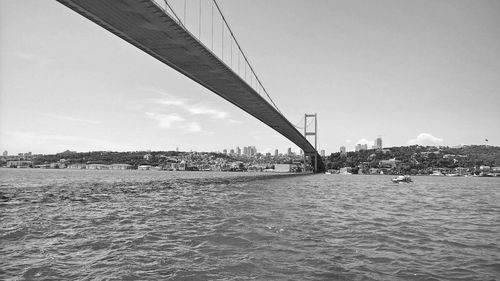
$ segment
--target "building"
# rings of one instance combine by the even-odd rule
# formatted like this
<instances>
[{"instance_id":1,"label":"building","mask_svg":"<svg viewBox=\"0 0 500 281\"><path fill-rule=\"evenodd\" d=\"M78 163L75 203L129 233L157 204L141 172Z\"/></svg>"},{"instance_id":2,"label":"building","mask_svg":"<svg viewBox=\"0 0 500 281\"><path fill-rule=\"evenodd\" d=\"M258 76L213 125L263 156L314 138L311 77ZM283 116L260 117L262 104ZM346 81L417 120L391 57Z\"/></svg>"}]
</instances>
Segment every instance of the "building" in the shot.
<instances>
[{"instance_id":1,"label":"building","mask_svg":"<svg viewBox=\"0 0 500 281\"><path fill-rule=\"evenodd\" d=\"M237 155L241 155L241 151L240 147L236 147L236 153Z\"/></svg>"},{"instance_id":2,"label":"building","mask_svg":"<svg viewBox=\"0 0 500 281\"><path fill-rule=\"evenodd\" d=\"M133 166L129 164L113 164L109 165L109 167L111 170L126 170L133 169Z\"/></svg>"},{"instance_id":3,"label":"building","mask_svg":"<svg viewBox=\"0 0 500 281\"><path fill-rule=\"evenodd\" d=\"M346 152L346 147L345 146L341 146L340 148L340 152L341 154L345 154Z\"/></svg>"},{"instance_id":4,"label":"building","mask_svg":"<svg viewBox=\"0 0 500 281\"><path fill-rule=\"evenodd\" d=\"M355 148L355 150L356 152L364 150L367 150L368 148L367 144L357 144Z\"/></svg>"},{"instance_id":5,"label":"building","mask_svg":"<svg viewBox=\"0 0 500 281\"><path fill-rule=\"evenodd\" d=\"M22 161L7 161L7 167L12 168L28 168L32 166L33 164L33 162L31 161L24 161L20 160Z\"/></svg>"},{"instance_id":6,"label":"building","mask_svg":"<svg viewBox=\"0 0 500 281\"><path fill-rule=\"evenodd\" d=\"M289 156L293 154L292 153L291 148L288 148L287 152L287 156L288 154Z\"/></svg>"},{"instance_id":7,"label":"building","mask_svg":"<svg viewBox=\"0 0 500 281\"><path fill-rule=\"evenodd\" d=\"M6 157L8 156L8 152L6 149L3 153L3 156Z\"/></svg>"},{"instance_id":8,"label":"building","mask_svg":"<svg viewBox=\"0 0 500 281\"><path fill-rule=\"evenodd\" d=\"M230 149L230 154L233 155L235 154L235 150L234 149Z\"/></svg>"},{"instance_id":9,"label":"building","mask_svg":"<svg viewBox=\"0 0 500 281\"><path fill-rule=\"evenodd\" d=\"M228 153L227 149L223 149L223 154L227 155L228 154L227 151Z\"/></svg>"},{"instance_id":10,"label":"building","mask_svg":"<svg viewBox=\"0 0 500 281\"><path fill-rule=\"evenodd\" d=\"M275 149L274 154L275 157L278 157L279 153L278 149Z\"/></svg>"},{"instance_id":11,"label":"building","mask_svg":"<svg viewBox=\"0 0 500 281\"><path fill-rule=\"evenodd\" d=\"M325 157L325 150L321 150L320 153L321 157Z\"/></svg>"},{"instance_id":12,"label":"building","mask_svg":"<svg viewBox=\"0 0 500 281\"><path fill-rule=\"evenodd\" d=\"M377 149L382 149L382 139L381 137L377 137L379 138L375 139L374 144L372 148Z\"/></svg>"}]
</instances>

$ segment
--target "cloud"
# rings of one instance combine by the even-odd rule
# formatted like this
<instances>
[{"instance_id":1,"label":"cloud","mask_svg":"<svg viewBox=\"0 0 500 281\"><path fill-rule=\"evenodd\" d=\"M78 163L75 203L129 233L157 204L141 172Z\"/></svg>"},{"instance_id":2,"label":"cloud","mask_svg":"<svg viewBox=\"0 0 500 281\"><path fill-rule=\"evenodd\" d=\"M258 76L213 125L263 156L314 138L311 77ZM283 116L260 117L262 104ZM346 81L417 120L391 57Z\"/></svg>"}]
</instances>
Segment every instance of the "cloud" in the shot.
<instances>
[{"instance_id":1,"label":"cloud","mask_svg":"<svg viewBox=\"0 0 500 281\"><path fill-rule=\"evenodd\" d=\"M432 134L424 133L420 133L415 139L411 139L407 142L409 146L410 145L415 145L415 144L428 146L432 146L441 144L444 140L441 138L436 137L431 135Z\"/></svg>"},{"instance_id":2,"label":"cloud","mask_svg":"<svg viewBox=\"0 0 500 281\"><path fill-rule=\"evenodd\" d=\"M190 122L187 126L187 130L190 132L200 132L202 131L201 127L198 123L194 122Z\"/></svg>"},{"instance_id":3,"label":"cloud","mask_svg":"<svg viewBox=\"0 0 500 281\"><path fill-rule=\"evenodd\" d=\"M229 117L229 113L212 108L202 104L190 104L190 101L186 99L181 99L170 96L165 98L159 99L152 99L152 103L153 102L160 105L169 106L175 106L179 107L193 115L207 115L214 119L225 119Z\"/></svg>"},{"instance_id":4,"label":"cloud","mask_svg":"<svg viewBox=\"0 0 500 281\"><path fill-rule=\"evenodd\" d=\"M20 51L17 51L11 54L23 60L33 62L42 65L47 65L55 62L55 59L45 56L33 53Z\"/></svg>"},{"instance_id":5,"label":"cloud","mask_svg":"<svg viewBox=\"0 0 500 281\"><path fill-rule=\"evenodd\" d=\"M374 142L369 140L368 140L364 138L361 139L356 142L356 144L370 144Z\"/></svg>"},{"instance_id":6,"label":"cloud","mask_svg":"<svg viewBox=\"0 0 500 281\"><path fill-rule=\"evenodd\" d=\"M196 122L190 121L178 115L174 114L165 114L150 112L146 112L146 116L150 119L157 121L159 128L164 129L170 129L179 130L191 133L197 133L201 132L206 133L210 133L203 130L200 124Z\"/></svg>"},{"instance_id":7,"label":"cloud","mask_svg":"<svg viewBox=\"0 0 500 281\"><path fill-rule=\"evenodd\" d=\"M124 143L119 141L98 139L73 135L65 135L43 134L26 131L0 131L3 146L15 148L14 150L21 151L35 151L39 153L51 153L60 152L68 149L72 150L76 149L81 151L104 150L120 150L125 151L133 149L128 143Z\"/></svg>"},{"instance_id":8,"label":"cloud","mask_svg":"<svg viewBox=\"0 0 500 281\"><path fill-rule=\"evenodd\" d=\"M77 118L69 116L66 116L54 114L47 113L45 114L41 114L43 115L51 118L69 121L80 122L94 124L100 124L101 122L102 121L87 119Z\"/></svg>"},{"instance_id":9,"label":"cloud","mask_svg":"<svg viewBox=\"0 0 500 281\"><path fill-rule=\"evenodd\" d=\"M205 107L206 106L197 105L199 106L187 107L186 105L186 109L192 114L197 115L210 115L215 119L224 119L230 115L226 112L217 110Z\"/></svg>"},{"instance_id":10,"label":"cloud","mask_svg":"<svg viewBox=\"0 0 500 281\"><path fill-rule=\"evenodd\" d=\"M146 116L149 118L157 121L160 128L164 128L167 129L172 128L175 123L177 123L185 121L185 119L177 115L173 114L163 114L148 112L146 112Z\"/></svg>"}]
</instances>

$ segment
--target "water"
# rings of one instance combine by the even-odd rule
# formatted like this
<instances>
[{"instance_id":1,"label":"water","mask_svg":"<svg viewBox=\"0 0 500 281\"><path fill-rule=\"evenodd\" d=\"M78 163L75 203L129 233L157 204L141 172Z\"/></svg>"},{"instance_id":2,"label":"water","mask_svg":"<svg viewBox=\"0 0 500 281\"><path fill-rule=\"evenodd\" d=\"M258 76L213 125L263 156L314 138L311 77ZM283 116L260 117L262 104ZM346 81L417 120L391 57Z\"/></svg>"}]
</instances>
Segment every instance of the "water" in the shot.
<instances>
[{"instance_id":1,"label":"water","mask_svg":"<svg viewBox=\"0 0 500 281\"><path fill-rule=\"evenodd\" d=\"M500 180L493 178L414 177L414 184L393 184L388 176L344 176L340 175L276 176L248 173L52 170L22 169L0 169L0 280L500 280Z\"/></svg>"}]
</instances>

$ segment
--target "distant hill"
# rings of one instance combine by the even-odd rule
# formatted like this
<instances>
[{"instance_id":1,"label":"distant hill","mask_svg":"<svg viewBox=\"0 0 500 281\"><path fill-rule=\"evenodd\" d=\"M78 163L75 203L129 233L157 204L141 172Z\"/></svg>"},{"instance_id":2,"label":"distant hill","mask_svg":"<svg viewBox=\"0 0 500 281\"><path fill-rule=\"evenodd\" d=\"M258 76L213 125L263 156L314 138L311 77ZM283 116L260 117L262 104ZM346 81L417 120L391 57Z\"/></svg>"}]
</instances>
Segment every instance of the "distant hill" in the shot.
<instances>
[{"instance_id":1,"label":"distant hill","mask_svg":"<svg viewBox=\"0 0 500 281\"><path fill-rule=\"evenodd\" d=\"M397 160L399 172L404 173L428 173L435 169L453 169L461 167L471 170L477 169L481 166L500 166L500 147L480 145L470 145L457 148L445 147L421 146L416 145L412 146L407 146L386 148L381 150L365 150L357 152L349 152L345 154L337 153L332 153L326 160L328 169L339 169L343 167L350 167L355 168L360 166L366 169L373 168L379 168L382 160L386 160L393 159Z\"/></svg>"}]
</instances>

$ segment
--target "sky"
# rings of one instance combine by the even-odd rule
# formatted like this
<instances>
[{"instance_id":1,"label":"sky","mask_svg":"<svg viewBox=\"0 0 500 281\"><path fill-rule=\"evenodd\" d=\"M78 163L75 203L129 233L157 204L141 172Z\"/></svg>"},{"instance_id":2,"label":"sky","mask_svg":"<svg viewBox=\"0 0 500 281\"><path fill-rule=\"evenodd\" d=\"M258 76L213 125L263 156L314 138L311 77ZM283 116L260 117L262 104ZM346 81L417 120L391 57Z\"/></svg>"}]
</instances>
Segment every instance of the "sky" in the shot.
<instances>
[{"instance_id":1,"label":"sky","mask_svg":"<svg viewBox=\"0 0 500 281\"><path fill-rule=\"evenodd\" d=\"M384 146L486 144L500 147L500 1L434 0L327 1L265 0L217 0L236 37L260 79L281 111L292 124L303 124L304 113L318 115L319 149L325 149L327 154L338 151L341 145L352 151L357 143L372 145L376 137L382 137ZM292 143L259 121L213 93L54 0L1 0L0 5L0 150L14 154L30 151L34 153L57 153L65 150L84 151L104 150L121 151L151 150L216 151L254 145L259 152L285 152L288 147L298 153L299 149ZM204 14L209 11L209 0L201 0ZM197 6L200 0L187 0L189 7Z\"/></svg>"}]
</instances>

